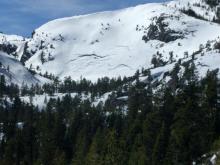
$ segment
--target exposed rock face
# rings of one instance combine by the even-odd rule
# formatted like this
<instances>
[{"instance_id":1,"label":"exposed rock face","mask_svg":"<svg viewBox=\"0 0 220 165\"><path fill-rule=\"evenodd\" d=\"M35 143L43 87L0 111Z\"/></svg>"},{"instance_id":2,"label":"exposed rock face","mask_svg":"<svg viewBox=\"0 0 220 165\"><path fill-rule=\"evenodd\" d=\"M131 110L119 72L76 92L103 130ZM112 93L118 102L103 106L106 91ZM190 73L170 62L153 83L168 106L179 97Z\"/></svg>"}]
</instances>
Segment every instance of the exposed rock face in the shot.
<instances>
[{"instance_id":1,"label":"exposed rock face","mask_svg":"<svg viewBox=\"0 0 220 165\"><path fill-rule=\"evenodd\" d=\"M29 51L28 48L28 43L26 42L24 46L24 49L23 54L20 60L23 65L32 55Z\"/></svg>"},{"instance_id":2,"label":"exposed rock face","mask_svg":"<svg viewBox=\"0 0 220 165\"><path fill-rule=\"evenodd\" d=\"M183 32L180 32L170 29L168 23L167 23L163 21L169 16L165 16L161 15L160 17L156 18L154 18L153 23L148 27L148 31L146 35L144 35L142 39L146 42L147 42L151 40L158 40L166 43L177 40L178 39L183 39L184 37L184 36Z\"/></svg>"}]
</instances>

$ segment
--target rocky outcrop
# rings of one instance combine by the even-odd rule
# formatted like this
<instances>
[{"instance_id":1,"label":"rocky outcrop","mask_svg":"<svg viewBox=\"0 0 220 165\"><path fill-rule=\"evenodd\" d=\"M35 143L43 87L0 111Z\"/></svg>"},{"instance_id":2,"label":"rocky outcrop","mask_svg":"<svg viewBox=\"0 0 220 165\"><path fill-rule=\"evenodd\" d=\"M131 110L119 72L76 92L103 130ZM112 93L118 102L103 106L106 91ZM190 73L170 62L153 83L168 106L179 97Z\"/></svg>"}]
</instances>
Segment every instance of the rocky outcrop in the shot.
<instances>
[{"instance_id":1,"label":"rocky outcrop","mask_svg":"<svg viewBox=\"0 0 220 165\"><path fill-rule=\"evenodd\" d=\"M184 34L181 32L180 32L170 29L168 23L165 22L165 19L168 17L166 16L161 16L157 18L154 18L153 22L148 28L147 34L143 36L142 40L143 39L146 43L147 42L151 40L158 40L166 43L177 40L178 39L182 39L184 38Z\"/></svg>"}]
</instances>

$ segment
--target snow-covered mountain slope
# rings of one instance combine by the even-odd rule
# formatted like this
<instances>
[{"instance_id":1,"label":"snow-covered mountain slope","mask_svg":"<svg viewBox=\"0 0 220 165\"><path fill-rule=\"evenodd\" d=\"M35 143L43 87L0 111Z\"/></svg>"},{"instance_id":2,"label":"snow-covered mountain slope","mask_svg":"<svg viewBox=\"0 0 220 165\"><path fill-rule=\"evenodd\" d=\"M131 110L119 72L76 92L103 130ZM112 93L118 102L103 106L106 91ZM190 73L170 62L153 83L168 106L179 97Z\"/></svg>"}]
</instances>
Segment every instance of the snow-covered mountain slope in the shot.
<instances>
[{"instance_id":1,"label":"snow-covered mountain slope","mask_svg":"<svg viewBox=\"0 0 220 165\"><path fill-rule=\"evenodd\" d=\"M217 72L216 72L218 77L220 78L220 63L219 65L220 59L220 40L219 38L216 40L208 42L206 45L201 46L200 50L199 50L192 55L185 58L180 59L180 60L160 67L154 68L151 69L151 73L154 80L154 82L161 82L158 84L172 84L172 80L171 76L174 69L178 68L177 65L179 66L178 77L181 79L185 71L187 63L191 64L195 64L196 72L196 76L200 79L204 78L210 70L211 71L219 71ZM148 78L147 76L141 76L141 81L146 82Z\"/></svg>"},{"instance_id":2,"label":"snow-covered mountain slope","mask_svg":"<svg viewBox=\"0 0 220 165\"><path fill-rule=\"evenodd\" d=\"M198 78L204 78L206 75L208 71L212 71L220 68L219 62L220 60L219 52L213 51L211 51L204 54L202 53L197 55L195 60L194 62L197 69L196 68ZM151 73L154 78L155 81L163 81L166 83L168 83L170 79L170 75L166 73L170 73L172 72L174 68L176 63L173 63L168 65L152 69L151 68ZM179 76L183 76L182 75L184 72L184 68L181 64L180 66L182 66L180 71L179 72ZM148 78L146 77L142 77L141 80L144 81ZM190 60L190 58L183 60L183 62L186 62ZM218 72L218 76L220 79L220 72Z\"/></svg>"},{"instance_id":3,"label":"snow-covered mountain slope","mask_svg":"<svg viewBox=\"0 0 220 165\"><path fill-rule=\"evenodd\" d=\"M25 56L24 53L25 46L28 40L28 39L25 38L20 36L14 35L8 35L1 33L0 34L0 51L4 52L15 57L20 61L21 61L22 56Z\"/></svg>"},{"instance_id":4,"label":"snow-covered mountain slope","mask_svg":"<svg viewBox=\"0 0 220 165\"><path fill-rule=\"evenodd\" d=\"M35 84L40 84L48 82L48 80L39 76L40 75L33 75L17 60L13 57L6 54L7 53L0 52L0 75L4 75L8 84L13 83L21 86L22 84L26 84L30 86L30 85Z\"/></svg>"},{"instance_id":5,"label":"snow-covered mountain slope","mask_svg":"<svg viewBox=\"0 0 220 165\"><path fill-rule=\"evenodd\" d=\"M167 2L168 7L170 7L178 9L184 12L185 12L190 15L198 18L207 20L211 21L215 20L216 22L220 17L220 11L219 4L218 0L175 0L168 3Z\"/></svg>"},{"instance_id":6,"label":"snow-covered mountain slope","mask_svg":"<svg viewBox=\"0 0 220 165\"><path fill-rule=\"evenodd\" d=\"M53 74L61 79L65 77L70 76L76 80L82 77L92 80L105 76L112 77L133 75L137 69L152 67L151 61L152 57L159 56L164 61L169 64L171 55L174 61L190 55L199 50L202 44L205 45L208 41L212 41L218 38L220 33L220 25L209 21L217 20L220 9L217 5L211 6L207 0L174 0L174 1L163 3L152 3L115 11L111 11L71 17L59 19L49 22L35 30L32 35L32 38L25 38L13 35L0 34L0 50L13 56L27 67L39 73L46 74L44 73Z\"/></svg>"},{"instance_id":7,"label":"snow-covered mountain slope","mask_svg":"<svg viewBox=\"0 0 220 165\"><path fill-rule=\"evenodd\" d=\"M159 3L142 5L117 11L97 13L93 14L60 19L52 21L36 29L32 39L28 42L26 52L32 57L26 61L26 67L30 67L43 74L46 72L54 74L62 79L68 75L77 80L82 76L95 81L99 77L107 76L111 77L122 76L128 76L133 75L136 70L142 67L147 68L151 66L151 62L152 56L158 52L163 53L163 59L167 61L172 51L176 59L182 58L186 53L191 54L197 50L201 44L205 44L209 40L214 40L220 35L220 28L219 24L212 23L191 17L182 13L179 9L173 6L174 3L178 4L182 1L177 0L166 4ZM188 0L186 2L192 2Z\"/></svg>"}]
</instances>

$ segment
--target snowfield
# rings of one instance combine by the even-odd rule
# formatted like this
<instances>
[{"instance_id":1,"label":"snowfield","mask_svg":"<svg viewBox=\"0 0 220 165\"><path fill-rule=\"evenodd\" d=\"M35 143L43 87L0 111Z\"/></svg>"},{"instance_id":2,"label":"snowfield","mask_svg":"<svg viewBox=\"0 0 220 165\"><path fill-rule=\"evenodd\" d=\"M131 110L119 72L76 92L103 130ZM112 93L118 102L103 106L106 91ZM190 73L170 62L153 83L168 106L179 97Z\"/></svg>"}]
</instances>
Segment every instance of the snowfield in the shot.
<instances>
[{"instance_id":1,"label":"snowfield","mask_svg":"<svg viewBox=\"0 0 220 165\"><path fill-rule=\"evenodd\" d=\"M179 1L175 1L167 4L158 3L154 4L147 4L116 11L104 12L81 16L77 16L55 20L48 23L35 30L35 34L28 44L28 48L29 52L35 52L32 56L26 63L27 68L31 66L39 72L43 73L48 72L60 77L62 79L67 76L70 76L74 79L79 79L81 76L94 81L100 77L107 76L111 77L124 76L130 76L134 74L137 69L150 67L152 56L158 51L162 53L165 60L169 58L169 53L173 52L176 59L182 58L185 52L191 54L199 49L200 44L204 44L209 40L214 40L220 35L220 26L217 24L193 18L184 14L172 6ZM168 26L168 28L184 34L184 37L167 43L156 40L151 40L146 43L142 39L147 32L150 25L155 23L155 19L160 17L165 17L164 21ZM41 61L43 57L44 62Z\"/></svg>"},{"instance_id":2,"label":"snowfield","mask_svg":"<svg viewBox=\"0 0 220 165\"><path fill-rule=\"evenodd\" d=\"M50 82L50 81L38 75L32 75L19 61L13 57L6 54L7 53L0 52L0 61L2 65L0 68L0 75L5 75L6 81L8 83L12 83L10 82L20 85L25 84L29 86L30 86L33 84L41 84Z\"/></svg>"},{"instance_id":3,"label":"snowfield","mask_svg":"<svg viewBox=\"0 0 220 165\"><path fill-rule=\"evenodd\" d=\"M70 75L73 79L78 80L82 77L95 81L99 78L104 77L133 76L137 69L152 67L151 60L154 54L162 54L163 61L168 61L171 53L176 60L184 58L187 55L191 55L199 50L201 45L205 45L209 41L216 40L220 34L220 25L209 21L216 17L217 8L211 8L202 0L174 0L174 1L163 3L154 3L146 4L115 11L110 11L71 17L54 20L43 25L34 31L31 38L26 38L10 35L0 34L0 49L6 45L17 46L12 51L8 50L10 55L14 56L17 60L23 62L26 68L30 68L38 73L46 73L58 76L61 80ZM218 60L218 52L215 56L211 54L201 58L205 61L211 61L208 65L213 68L220 66L214 62L213 67L211 59ZM182 10L187 10L191 9L197 14L207 20L197 19L183 13ZM31 79L35 82L35 79L42 81L40 76L35 77L25 76L26 72L22 73L20 70L21 77L24 81ZM205 66L200 69L203 73L208 68ZM154 70L166 70L168 66Z\"/></svg>"}]
</instances>

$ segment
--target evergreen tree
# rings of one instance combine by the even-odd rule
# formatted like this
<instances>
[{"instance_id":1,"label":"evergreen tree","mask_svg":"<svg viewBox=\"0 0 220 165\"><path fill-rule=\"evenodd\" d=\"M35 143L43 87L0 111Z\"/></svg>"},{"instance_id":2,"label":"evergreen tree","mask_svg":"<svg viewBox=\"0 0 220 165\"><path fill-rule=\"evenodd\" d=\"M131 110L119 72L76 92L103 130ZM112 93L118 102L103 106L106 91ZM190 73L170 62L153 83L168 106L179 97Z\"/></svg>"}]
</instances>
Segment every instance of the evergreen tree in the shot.
<instances>
[{"instance_id":1,"label":"evergreen tree","mask_svg":"<svg viewBox=\"0 0 220 165\"><path fill-rule=\"evenodd\" d=\"M146 160L148 159L146 154L146 150L144 145L143 138L142 134L137 134L135 139L134 142L132 149L129 155L129 159L128 164L131 165L143 165L147 164L148 161Z\"/></svg>"},{"instance_id":2,"label":"evergreen tree","mask_svg":"<svg viewBox=\"0 0 220 165\"><path fill-rule=\"evenodd\" d=\"M99 164L100 165L104 164L104 156L103 152L104 148L103 143L104 145L103 138L103 134L100 130L100 128L96 133L96 135L94 137L90 146L90 148L87 155L86 160L86 164L89 165L95 165Z\"/></svg>"},{"instance_id":3,"label":"evergreen tree","mask_svg":"<svg viewBox=\"0 0 220 165\"><path fill-rule=\"evenodd\" d=\"M2 75L0 77L0 99L2 97L5 92L6 88L6 84L5 77L6 76Z\"/></svg>"},{"instance_id":4,"label":"evergreen tree","mask_svg":"<svg viewBox=\"0 0 220 165\"><path fill-rule=\"evenodd\" d=\"M153 150L152 157L152 165L159 165L164 164L165 156L166 156L167 138L166 133L167 135L167 131L164 123L163 123L159 133L156 140Z\"/></svg>"},{"instance_id":5,"label":"evergreen tree","mask_svg":"<svg viewBox=\"0 0 220 165\"><path fill-rule=\"evenodd\" d=\"M118 139L117 138L116 131L114 130L109 130L109 132L107 134L105 140L106 138L106 146L104 152L105 153L104 160L104 164L107 165L113 165L111 164L118 165L123 164L123 149L120 144Z\"/></svg>"}]
</instances>

